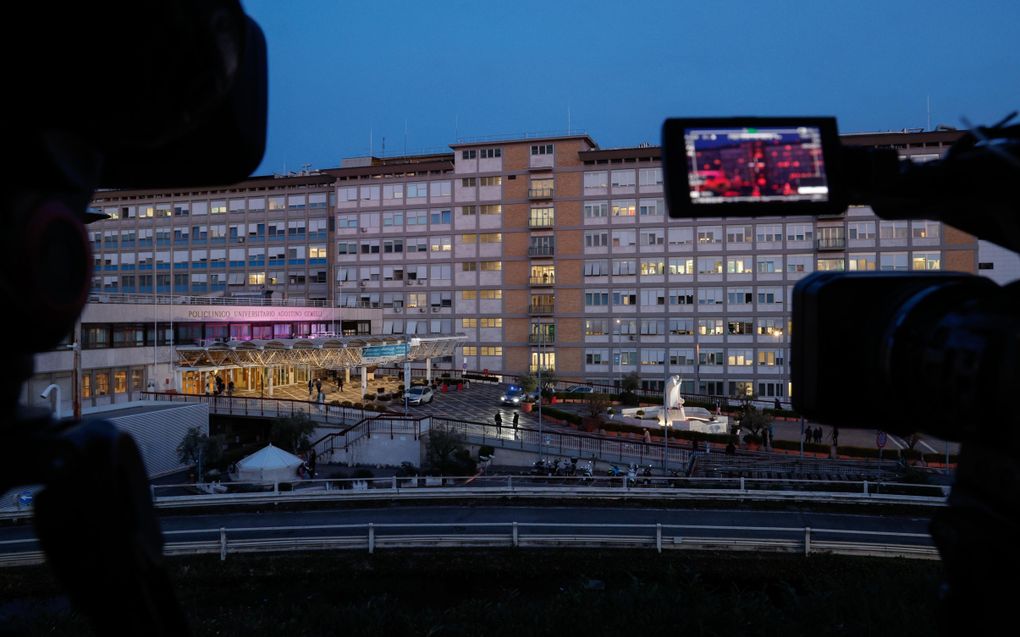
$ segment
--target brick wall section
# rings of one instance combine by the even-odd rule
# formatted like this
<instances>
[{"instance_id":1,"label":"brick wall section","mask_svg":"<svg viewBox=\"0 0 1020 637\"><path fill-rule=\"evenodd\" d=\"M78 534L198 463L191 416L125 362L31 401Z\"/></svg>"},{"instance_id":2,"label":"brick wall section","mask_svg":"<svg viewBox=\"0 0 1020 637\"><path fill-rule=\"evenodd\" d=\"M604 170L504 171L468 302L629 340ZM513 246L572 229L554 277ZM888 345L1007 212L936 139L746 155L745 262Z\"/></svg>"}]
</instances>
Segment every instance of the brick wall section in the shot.
<instances>
[{"instance_id":1,"label":"brick wall section","mask_svg":"<svg viewBox=\"0 0 1020 637\"><path fill-rule=\"evenodd\" d=\"M555 205L556 226L577 226L582 225L583 221L582 216L582 203L579 201L557 201Z\"/></svg>"},{"instance_id":2,"label":"brick wall section","mask_svg":"<svg viewBox=\"0 0 1020 637\"><path fill-rule=\"evenodd\" d=\"M575 347L558 347L556 354L556 373L561 377L568 375L577 378L583 378L583 349Z\"/></svg>"},{"instance_id":3,"label":"brick wall section","mask_svg":"<svg viewBox=\"0 0 1020 637\"><path fill-rule=\"evenodd\" d=\"M503 311L505 315L527 315L528 306L530 298L530 291L525 289L518 290L505 290L503 294Z\"/></svg>"},{"instance_id":4,"label":"brick wall section","mask_svg":"<svg viewBox=\"0 0 1020 637\"><path fill-rule=\"evenodd\" d=\"M977 242L976 238L972 235L948 225L942 224L943 236L943 241L946 246L976 246Z\"/></svg>"},{"instance_id":5,"label":"brick wall section","mask_svg":"<svg viewBox=\"0 0 1020 637\"><path fill-rule=\"evenodd\" d=\"M977 274L977 254L976 250L945 250L943 254L943 261L942 266L944 270L970 273Z\"/></svg>"},{"instance_id":6,"label":"brick wall section","mask_svg":"<svg viewBox=\"0 0 1020 637\"><path fill-rule=\"evenodd\" d=\"M556 330L557 344L564 343L582 343L583 339L583 319L577 318L562 318L556 321Z\"/></svg>"},{"instance_id":7,"label":"brick wall section","mask_svg":"<svg viewBox=\"0 0 1020 637\"><path fill-rule=\"evenodd\" d=\"M575 259L573 260L557 260L556 265L556 279L557 287L568 286L578 286L582 284L583 265L583 261Z\"/></svg>"},{"instance_id":8,"label":"brick wall section","mask_svg":"<svg viewBox=\"0 0 1020 637\"><path fill-rule=\"evenodd\" d=\"M584 309L583 302L583 289L556 289L555 310L557 315L573 313L583 313Z\"/></svg>"},{"instance_id":9,"label":"brick wall section","mask_svg":"<svg viewBox=\"0 0 1020 637\"><path fill-rule=\"evenodd\" d=\"M515 346L511 347L504 346L503 352L504 354L504 366L503 371L507 371L513 373L523 373L529 368L530 360L529 347L519 347ZM526 332L524 338L526 341Z\"/></svg>"},{"instance_id":10,"label":"brick wall section","mask_svg":"<svg viewBox=\"0 0 1020 637\"><path fill-rule=\"evenodd\" d=\"M502 209L503 213L503 229L528 229L530 210L528 204L505 204ZM504 247L504 254L513 256L519 253L510 253ZM524 244L525 248L524 254L526 254L527 241L525 240Z\"/></svg>"},{"instance_id":11,"label":"brick wall section","mask_svg":"<svg viewBox=\"0 0 1020 637\"><path fill-rule=\"evenodd\" d=\"M524 143L519 144L507 144L501 145L502 151L502 164L504 173L526 172L529 168L530 156L530 144ZM523 179L526 189L527 179ZM523 181L519 177L517 181Z\"/></svg>"},{"instance_id":12,"label":"brick wall section","mask_svg":"<svg viewBox=\"0 0 1020 637\"><path fill-rule=\"evenodd\" d=\"M519 175L513 180L508 179L504 174L502 185L502 192L503 200L523 200L527 199L528 193L528 179L527 175ZM504 159L504 170L506 173L506 164Z\"/></svg>"}]
</instances>

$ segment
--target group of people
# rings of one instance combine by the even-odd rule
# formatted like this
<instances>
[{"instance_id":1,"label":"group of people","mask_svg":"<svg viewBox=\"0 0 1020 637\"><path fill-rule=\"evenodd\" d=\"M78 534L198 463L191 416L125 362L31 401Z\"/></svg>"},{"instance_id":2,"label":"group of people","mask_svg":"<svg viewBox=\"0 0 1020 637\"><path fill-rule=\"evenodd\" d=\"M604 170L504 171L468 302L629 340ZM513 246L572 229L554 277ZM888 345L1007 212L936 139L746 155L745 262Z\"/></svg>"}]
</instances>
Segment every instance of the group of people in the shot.
<instances>
[{"instance_id":1,"label":"group of people","mask_svg":"<svg viewBox=\"0 0 1020 637\"><path fill-rule=\"evenodd\" d=\"M497 411L494 418L494 421L498 429L501 429L502 425L502 417L501 412ZM519 421L519 412L514 412L512 420L512 425L515 430L518 429Z\"/></svg>"},{"instance_id":2,"label":"group of people","mask_svg":"<svg viewBox=\"0 0 1020 637\"><path fill-rule=\"evenodd\" d=\"M804 432L804 443L810 443L821 444L823 440L823 432L821 426L813 428L807 427ZM837 427L833 427L830 436L833 446L838 446L838 441L839 431Z\"/></svg>"},{"instance_id":3,"label":"group of people","mask_svg":"<svg viewBox=\"0 0 1020 637\"><path fill-rule=\"evenodd\" d=\"M228 396L232 396L234 392L234 383L232 380L227 383L226 384L221 376L217 375L214 379L214 395L219 396L225 393Z\"/></svg>"},{"instance_id":4,"label":"group of people","mask_svg":"<svg viewBox=\"0 0 1020 637\"><path fill-rule=\"evenodd\" d=\"M309 379L308 383L309 395L310 401L313 397L313 389L314 393L315 401L321 403L325 403L325 393L322 389L322 380L317 378L315 379Z\"/></svg>"}]
</instances>

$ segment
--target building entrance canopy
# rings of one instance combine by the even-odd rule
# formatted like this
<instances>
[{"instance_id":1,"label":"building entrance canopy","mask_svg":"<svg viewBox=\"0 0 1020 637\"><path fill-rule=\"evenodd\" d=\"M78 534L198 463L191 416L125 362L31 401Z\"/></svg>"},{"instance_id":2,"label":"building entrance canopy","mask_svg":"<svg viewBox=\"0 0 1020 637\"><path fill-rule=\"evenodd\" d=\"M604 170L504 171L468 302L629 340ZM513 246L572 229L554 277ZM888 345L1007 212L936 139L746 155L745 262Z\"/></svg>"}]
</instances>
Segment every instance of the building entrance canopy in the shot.
<instances>
[{"instance_id":1,"label":"building entrance canopy","mask_svg":"<svg viewBox=\"0 0 1020 637\"><path fill-rule=\"evenodd\" d=\"M236 341L230 341L204 345L185 345L176 347L178 369L195 370L236 367L245 368L261 368L293 365L336 370L355 367L398 363L406 361L417 361L453 355L459 342L467 338L463 335L421 337L381 336L337 337Z\"/></svg>"}]
</instances>

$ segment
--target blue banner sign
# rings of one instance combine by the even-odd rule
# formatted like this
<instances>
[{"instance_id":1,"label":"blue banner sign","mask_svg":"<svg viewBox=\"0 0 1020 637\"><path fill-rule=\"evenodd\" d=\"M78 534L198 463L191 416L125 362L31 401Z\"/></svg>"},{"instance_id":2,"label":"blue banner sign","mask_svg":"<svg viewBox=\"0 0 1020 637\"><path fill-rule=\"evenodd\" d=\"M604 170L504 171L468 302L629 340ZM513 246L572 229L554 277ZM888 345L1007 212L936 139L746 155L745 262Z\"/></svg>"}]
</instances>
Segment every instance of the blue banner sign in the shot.
<instances>
[{"instance_id":1,"label":"blue banner sign","mask_svg":"<svg viewBox=\"0 0 1020 637\"><path fill-rule=\"evenodd\" d=\"M404 358L408 355L408 344L398 344L400 345L368 346L362 349L362 360L367 361L379 359Z\"/></svg>"}]
</instances>

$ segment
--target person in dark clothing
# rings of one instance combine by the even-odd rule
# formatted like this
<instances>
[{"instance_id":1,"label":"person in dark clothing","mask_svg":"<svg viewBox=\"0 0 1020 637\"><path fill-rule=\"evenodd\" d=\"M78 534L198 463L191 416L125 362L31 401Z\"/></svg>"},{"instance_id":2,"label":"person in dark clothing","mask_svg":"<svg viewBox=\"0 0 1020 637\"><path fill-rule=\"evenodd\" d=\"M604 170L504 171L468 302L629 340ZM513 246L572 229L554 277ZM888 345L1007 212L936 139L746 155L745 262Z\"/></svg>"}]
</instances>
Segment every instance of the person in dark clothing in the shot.
<instances>
[{"instance_id":1,"label":"person in dark clothing","mask_svg":"<svg viewBox=\"0 0 1020 637\"><path fill-rule=\"evenodd\" d=\"M774 402L774 407L777 411L782 409L781 403L779 399L780 398L776 398Z\"/></svg>"},{"instance_id":2,"label":"person in dark clothing","mask_svg":"<svg viewBox=\"0 0 1020 637\"><path fill-rule=\"evenodd\" d=\"M815 428L814 437L814 442L817 444L821 444L823 436L822 428L819 426Z\"/></svg>"},{"instance_id":3,"label":"person in dark clothing","mask_svg":"<svg viewBox=\"0 0 1020 637\"><path fill-rule=\"evenodd\" d=\"M838 441L839 431L837 427L833 427L831 434L832 443L834 447L838 446Z\"/></svg>"},{"instance_id":4,"label":"person in dark clothing","mask_svg":"<svg viewBox=\"0 0 1020 637\"><path fill-rule=\"evenodd\" d=\"M313 383L312 379L309 379L307 384L308 388L309 395L309 399L312 397Z\"/></svg>"},{"instance_id":5,"label":"person in dark clothing","mask_svg":"<svg viewBox=\"0 0 1020 637\"><path fill-rule=\"evenodd\" d=\"M516 412L514 414L512 423L515 430L518 429L519 418L519 414L520 413Z\"/></svg>"},{"instance_id":6,"label":"person in dark clothing","mask_svg":"<svg viewBox=\"0 0 1020 637\"><path fill-rule=\"evenodd\" d=\"M322 390L322 384L320 379L316 379L315 384L316 392L321 394Z\"/></svg>"},{"instance_id":7,"label":"person in dark clothing","mask_svg":"<svg viewBox=\"0 0 1020 637\"><path fill-rule=\"evenodd\" d=\"M344 387L344 380L343 376L338 376L338 386L340 391L342 392Z\"/></svg>"},{"instance_id":8,"label":"person in dark clothing","mask_svg":"<svg viewBox=\"0 0 1020 637\"><path fill-rule=\"evenodd\" d=\"M501 429L502 419L500 412L497 412L494 418L495 423L498 429Z\"/></svg>"},{"instance_id":9,"label":"person in dark clothing","mask_svg":"<svg viewBox=\"0 0 1020 637\"><path fill-rule=\"evenodd\" d=\"M725 449L726 455L735 455L736 452L736 448L732 440L730 440L727 445Z\"/></svg>"},{"instance_id":10,"label":"person in dark clothing","mask_svg":"<svg viewBox=\"0 0 1020 637\"><path fill-rule=\"evenodd\" d=\"M814 436L813 428L807 427L804 432L804 442L809 445L812 441Z\"/></svg>"},{"instance_id":11,"label":"person in dark clothing","mask_svg":"<svg viewBox=\"0 0 1020 637\"><path fill-rule=\"evenodd\" d=\"M232 396L234 392L235 388L234 380L230 380L227 386L227 394L228 396Z\"/></svg>"}]
</instances>

